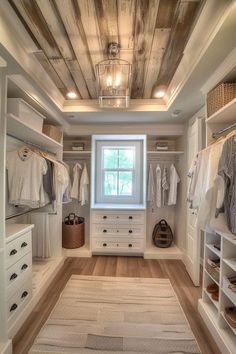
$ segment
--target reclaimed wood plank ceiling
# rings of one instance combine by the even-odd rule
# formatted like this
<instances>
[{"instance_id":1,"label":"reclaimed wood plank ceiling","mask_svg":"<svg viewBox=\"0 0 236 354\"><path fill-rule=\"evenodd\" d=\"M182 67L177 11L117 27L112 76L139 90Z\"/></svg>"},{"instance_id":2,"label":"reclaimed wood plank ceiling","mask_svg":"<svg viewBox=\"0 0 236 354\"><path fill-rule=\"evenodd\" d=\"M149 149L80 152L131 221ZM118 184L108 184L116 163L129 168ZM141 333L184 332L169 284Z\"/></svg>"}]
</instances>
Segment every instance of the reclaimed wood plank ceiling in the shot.
<instances>
[{"instance_id":1,"label":"reclaimed wood plank ceiling","mask_svg":"<svg viewBox=\"0 0 236 354\"><path fill-rule=\"evenodd\" d=\"M191 0L8 0L38 48L34 54L50 76L57 87L65 97L68 91L75 91L80 99L93 99L97 97L96 90L95 65L107 57L107 44L112 41L119 42L121 46L120 57L132 63L132 75L131 98L152 98L156 86L161 85L168 86L174 74L183 55L185 46L194 26L195 21L201 10L203 1Z\"/></svg>"}]
</instances>

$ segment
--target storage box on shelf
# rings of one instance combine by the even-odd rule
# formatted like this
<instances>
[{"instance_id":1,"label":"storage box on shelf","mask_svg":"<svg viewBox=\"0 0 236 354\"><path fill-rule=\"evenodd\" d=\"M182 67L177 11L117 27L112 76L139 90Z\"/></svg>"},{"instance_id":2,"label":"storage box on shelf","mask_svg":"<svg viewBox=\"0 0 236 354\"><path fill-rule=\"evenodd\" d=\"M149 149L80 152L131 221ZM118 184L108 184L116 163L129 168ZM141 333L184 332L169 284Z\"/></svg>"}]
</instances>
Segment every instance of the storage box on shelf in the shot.
<instances>
[{"instance_id":1,"label":"storage box on shelf","mask_svg":"<svg viewBox=\"0 0 236 354\"><path fill-rule=\"evenodd\" d=\"M23 122L27 125L36 130L40 132L42 132L43 124L45 117L26 102L23 99L19 98L8 98L7 101L7 112L12 114L19 118Z\"/></svg>"},{"instance_id":2,"label":"storage box on shelf","mask_svg":"<svg viewBox=\"0 0 236 354\"><path fill-rule=\"evenodd\" d=\"M62 144L63 140L63 132L60 127L54 126L55 125L44 124L43 127L43 133L52 139L56 141L61 144Z\"/></svg>"},{"instance_id":3,"label":"storage box on shelf","mask_svg":"<svg viewBox=\"0 0 236 354\"><path fill-rule=\"evenodd\" d=\"M216 87L207 94L207 115L208 117L212 115L220 109L226 105L235 98L236 98L236 83L222 83Z\"/></svg>"}]
</instances>

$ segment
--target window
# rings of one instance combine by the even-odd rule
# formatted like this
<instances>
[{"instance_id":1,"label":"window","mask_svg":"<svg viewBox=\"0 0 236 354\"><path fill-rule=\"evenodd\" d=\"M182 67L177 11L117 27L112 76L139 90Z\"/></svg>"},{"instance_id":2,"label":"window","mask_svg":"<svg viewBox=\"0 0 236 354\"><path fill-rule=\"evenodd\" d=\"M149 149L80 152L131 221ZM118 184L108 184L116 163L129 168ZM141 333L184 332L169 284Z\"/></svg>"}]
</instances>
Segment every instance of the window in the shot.
<instances>
[{"instance_id":1,"label":"window","mask_svg":"<svg viewBox=\"0 0 236 354\"><path fill-rule=\"evenodd\" d=\"M94 170L95 174L94 183L94 204L142 204L144 200L143 191L144 165L143 156L144 144L142 140L132 139L125 140L109 139L105 140L103 135L103 139L96 139L93 144L93 148L95 149Z\"/></svg>"}]
</instances>

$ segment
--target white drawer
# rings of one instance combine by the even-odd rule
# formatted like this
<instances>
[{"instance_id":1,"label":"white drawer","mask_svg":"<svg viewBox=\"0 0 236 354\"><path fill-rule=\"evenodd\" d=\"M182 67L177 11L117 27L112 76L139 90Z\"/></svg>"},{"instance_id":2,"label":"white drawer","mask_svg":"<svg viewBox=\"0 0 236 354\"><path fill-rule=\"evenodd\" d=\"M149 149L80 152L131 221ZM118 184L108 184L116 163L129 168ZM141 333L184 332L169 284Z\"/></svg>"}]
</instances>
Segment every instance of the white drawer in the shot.
<instances>
[{"instance_id":1,"label":"white drawer","mask_svg":"<svg viewBox=\"0 0 236 354\"><path fill-rule=\"evenodd\" d=\"M6 245L6 260L7 268L13 265L25 255L30 252L32 252L31 233L31 231L28 232L20 236Z\"/></svg>"},{"instance_id":2,"label":"white drawer","mask_svg":"<svg viewBox=\"0 0 236 354\"><path fill-rule=\"evenodd\" d=\"M101 240L97 239L93 239L92 246L92 251L95 252L110 253L108 252L115 253L124 253L143 252L143 241L141 240L137 240L127 241L118 239L116 240L109 239Z\"/></svg>"},{"instance_id":3,"label":"white drawer","mask_svg":"<svg viewBox=\"0 0 236 354\"><path fill-rule=\"evenodd\" d=\"M8 327L10 327L15 320L18 315L30 300L32 296L32 283L33 282L29 281L26 283L11 297L9 299L7 302L7 309L8 323Z\"/></svg>"},{"instance_id":4,"label":"white drawer","mask_svg":"<svg viewBox=\"0 0 236 354\"><path fill-rule=\"evenodd\" d=\"M144 224L145 220L145 212L141 211L128 211L130 210L125 211L113 210L115 211L105 210L103 211L94 211L92 214L92 222L95 223L108 223L125 224L129 225L134 224Z\"/></svg>"},{"instance_id":5,"label":"white drawer","mask_svg":"<svg viewBox=\"0 0 236 354\"><path fill-rule=\"evenodd\" d=\"M10 296L16 292L27 280L32 279L32 255L33 254L29 253L27 255L23 257L6 271L6 280L8 296Z\"/></svg>"},{"instance_id":6,"label":"white drawer","mask_svg":"<svg viewBox=\"0 0 236 354\"><path fill-rule=\"evenodd\" d=\"M124 237L128 239L131 239L135 237L140 238L144 238L144 226L142 225L137 224L126 226L125 224L124 226L107 224L103 223L105 224L94 224L93 227L93 237L100 237L104 238L109 237Z\"/></svg>"}]
</instances>

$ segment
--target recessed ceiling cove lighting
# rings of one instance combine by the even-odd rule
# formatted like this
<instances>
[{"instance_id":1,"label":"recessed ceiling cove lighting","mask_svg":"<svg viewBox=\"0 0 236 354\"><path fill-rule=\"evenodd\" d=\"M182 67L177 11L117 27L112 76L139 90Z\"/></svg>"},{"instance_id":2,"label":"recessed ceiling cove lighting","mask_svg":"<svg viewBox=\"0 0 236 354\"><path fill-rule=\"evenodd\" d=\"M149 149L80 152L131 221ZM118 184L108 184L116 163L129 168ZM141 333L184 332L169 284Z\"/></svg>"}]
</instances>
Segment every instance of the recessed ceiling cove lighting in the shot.
<instances>
[{"instance_id":1,"label":"recessed ceiling cove lighting","mask_svg":"<svg viewBox=\"0 0 236 354\"><path fill-rule=\"evenodd\" d=\"M73 99L77 98L77 93L72 91L70 93L69 91L66 95L68 98Z\"/></svg>"},{"instance_id":2,"label":"recessed ceiling cove lighting","mask_svg":"<svg viewBox=\"0 0 236 354\"><path fill-rule=\"evenodd\" d=\"M165 96L166 92L166 87L164 86L158 86L154 91L154 97L157 98L163 98Z\"/></svg>"}]
</instances>

